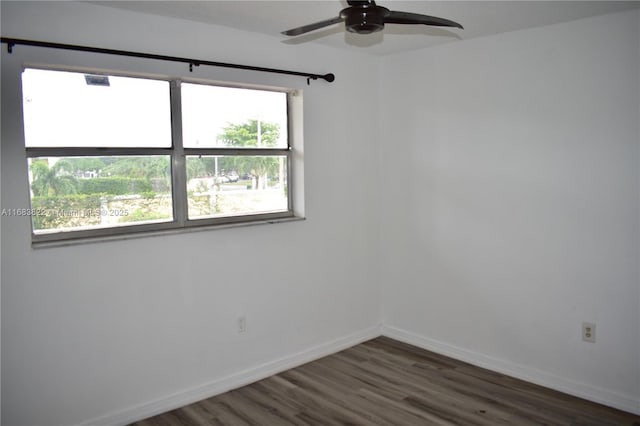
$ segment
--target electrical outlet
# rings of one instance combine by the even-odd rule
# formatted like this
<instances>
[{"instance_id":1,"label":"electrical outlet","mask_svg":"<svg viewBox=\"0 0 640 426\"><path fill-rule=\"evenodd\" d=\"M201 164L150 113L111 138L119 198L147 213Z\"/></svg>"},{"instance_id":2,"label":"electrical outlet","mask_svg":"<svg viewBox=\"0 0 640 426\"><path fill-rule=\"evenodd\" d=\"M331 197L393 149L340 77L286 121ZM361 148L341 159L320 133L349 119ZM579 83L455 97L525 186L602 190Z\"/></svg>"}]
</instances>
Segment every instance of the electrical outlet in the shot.
<instances>
[{"instance_id":1,"label":"electrical outlet","mask_svg":"<svg viewBox=\"0 0 640 426\"><path fill-rule=\"evenodd\" d=\"M247 324L246 317L244 316L240 316L237 321L237 325L238 333L242 333L246 332L247 328Z\"/></svg>"},{"instance_id":2,"label":"electrical outlet","mask_svg":"<svg viewBox=\"0 0 640 426\"><path fill-rule=\"evenodd\" d=\"M582 325L582 340L586 342L595 343L595 335L596 327L595 323L591 323L583 322Z\"/></svg>"}]
</instances>

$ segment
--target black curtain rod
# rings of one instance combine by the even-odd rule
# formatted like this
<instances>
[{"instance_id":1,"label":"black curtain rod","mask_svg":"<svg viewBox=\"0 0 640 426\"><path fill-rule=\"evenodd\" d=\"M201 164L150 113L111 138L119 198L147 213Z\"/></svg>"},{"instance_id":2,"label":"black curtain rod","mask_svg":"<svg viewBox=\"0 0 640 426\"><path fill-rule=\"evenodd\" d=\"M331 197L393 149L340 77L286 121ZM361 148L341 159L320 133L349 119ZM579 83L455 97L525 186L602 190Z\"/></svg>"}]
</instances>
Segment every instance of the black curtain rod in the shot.
<instances>
[{"instance_id":1,"label":"black curtain rod","mask_svg":"<svg viewBox=\"0 0 640 426\"><path fill-rule=\"evenodd\" d=\"M78 51L133 57L185 63L189 64L190 72L194 66L204 65L239 69L271 73L274 73L306 77L308 84L310 80L322 79L328 82L333 82L335 78L334 74L330 73L324 75L293 71L278 69L226 63L195 59L144 53L138 52L74 45L30 40L1 37L1 43L7 44L9 53L12 53L14 45L22 45L51 48Z\"/></svg>"}]
</instances>

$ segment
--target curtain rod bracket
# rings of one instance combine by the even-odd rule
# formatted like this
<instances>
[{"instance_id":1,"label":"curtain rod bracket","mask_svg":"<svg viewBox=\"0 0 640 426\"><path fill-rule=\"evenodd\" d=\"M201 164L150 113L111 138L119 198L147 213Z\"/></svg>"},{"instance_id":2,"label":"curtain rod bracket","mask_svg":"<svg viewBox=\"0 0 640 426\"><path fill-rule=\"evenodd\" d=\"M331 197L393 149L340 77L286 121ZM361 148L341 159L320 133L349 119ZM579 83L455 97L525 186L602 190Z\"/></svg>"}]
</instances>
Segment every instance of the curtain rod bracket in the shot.
<instances>
[{"instance_id":1,"label":"curtain rod bracket","mask_svg":"<svg viewBox=\"0 0 640 426\"><path fill-rule=\"evenodd\" d=\"M195 62L191 62L190 64L189 62L189 72L193 72L193 68L194 66L196 67L200 66L200 64Z\"/></svg>"},{"instance_id":2,"label":"curtain rod bracket","mask_svg":"<svg viewBox=\"0 0 640 426\"><path fill-rule=\"evenodd\" d=\"M10 54L14 53L13 52L13 48L15 44L11 42L10 41L7 45L7 52Z\"/></svg>"}]
</instances>

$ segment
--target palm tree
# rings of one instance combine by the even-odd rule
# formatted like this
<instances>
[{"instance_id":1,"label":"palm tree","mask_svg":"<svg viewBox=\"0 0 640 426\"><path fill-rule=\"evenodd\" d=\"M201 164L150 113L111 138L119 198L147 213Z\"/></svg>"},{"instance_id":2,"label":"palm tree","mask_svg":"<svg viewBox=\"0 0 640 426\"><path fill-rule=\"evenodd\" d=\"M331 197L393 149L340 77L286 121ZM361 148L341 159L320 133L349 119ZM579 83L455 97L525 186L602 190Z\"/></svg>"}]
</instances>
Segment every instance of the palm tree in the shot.
<instances>
[{"instance_id":1,"label":"palm tree","mask_svg":"<svg viewBox=\"0 0 640 426\"><path fill-rule=\"evenodd\" d=\"M32 176L32 181L31 188L34 196L52 196L73 194L77 192L77 183L76 179L72 174L73 168L71 164L63 158L50 167L47 159L39 159L37 160L32 160L30 168Z\"/></svg>"}]
</instances>

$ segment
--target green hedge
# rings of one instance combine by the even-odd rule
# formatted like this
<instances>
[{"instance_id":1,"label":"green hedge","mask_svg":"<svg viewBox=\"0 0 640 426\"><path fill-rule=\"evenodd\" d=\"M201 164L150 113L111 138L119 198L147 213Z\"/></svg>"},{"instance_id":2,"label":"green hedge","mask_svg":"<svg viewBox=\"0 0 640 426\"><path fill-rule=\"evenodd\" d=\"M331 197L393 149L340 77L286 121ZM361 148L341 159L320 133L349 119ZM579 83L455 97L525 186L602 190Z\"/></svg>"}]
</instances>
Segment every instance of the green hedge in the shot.
<instances>
[{"instance_id":1,"label":"green hedge","mask_svg":"<svg viewBox=\"0 0 640 426\"><path fill-rule=\"evenodd\" d=\"M101 178L84 179L78 180L78 193L87 195L96 194L125 195L152 192L153 188L148 180L140 178L110 177L99 177Z\"/></svg>"}]
</instances>

